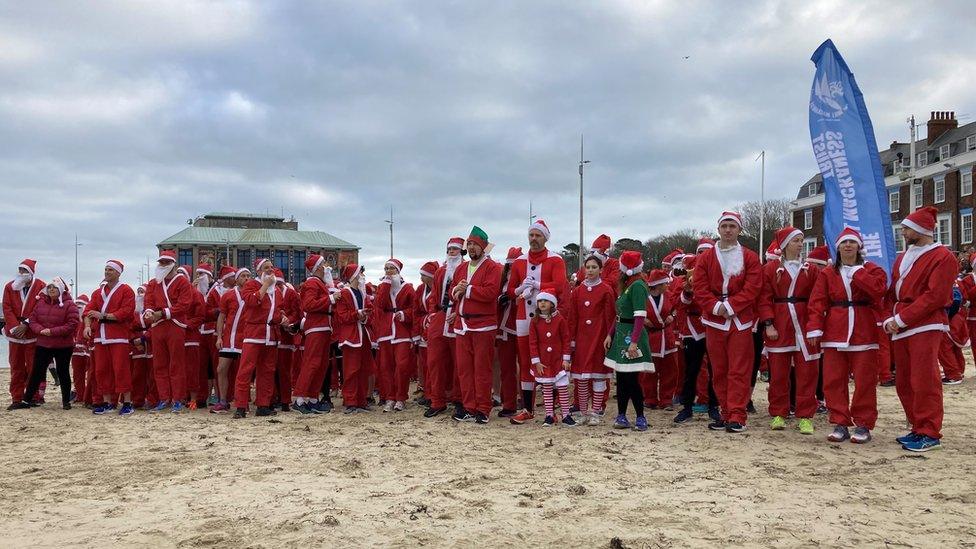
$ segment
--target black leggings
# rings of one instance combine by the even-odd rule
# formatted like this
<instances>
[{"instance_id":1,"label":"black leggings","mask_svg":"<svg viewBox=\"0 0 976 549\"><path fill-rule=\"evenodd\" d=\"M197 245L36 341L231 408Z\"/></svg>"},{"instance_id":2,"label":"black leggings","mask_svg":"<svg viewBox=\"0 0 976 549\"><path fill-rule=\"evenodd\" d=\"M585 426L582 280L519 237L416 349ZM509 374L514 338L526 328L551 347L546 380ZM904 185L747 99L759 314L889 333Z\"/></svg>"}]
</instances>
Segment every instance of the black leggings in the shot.
<instances>
[{"instance_id":1,"label":"black leggings","mask_svg":"<svg viewBox=\"0 0 976 549\"><path fill-rule=\"evenodd\" d=\"M33 366L23 400L28 403L32 400L41 383L45 379L48 367L53 357L55 362L62 395L62 403L67 405L70 401L71 384L70 373L70 363L73 347L59 348L49 348L37 346L35 350Z\"/></svg>"},{"instance_id":2,"label":"black leggings","mask_svg":"<svg viewBox=\"0 0 976 549\"><path fill-rule=\"evenodd\" d=\"M616 396L619 415L626 415L628 401L632 402L637 417L643 417L643 393L639 381L639 372L616 372Z\"/></svg>"},{"instance_id":3,"label":"black leggings","mask_svg":"<svg viewBox=\"0 0 976 549\"><path fill-rule=\"evenodd\" d=\"M706 343L705 339L697 341L690 337L684 339L685 375L681 395L681 402L683 407L691 409L694 404L697 393L697 382L706 352ZM712 383L711 372L709 372L707 389L708 393L708 405L710 409L719 407Z\"/></svg>"}]
</instances>

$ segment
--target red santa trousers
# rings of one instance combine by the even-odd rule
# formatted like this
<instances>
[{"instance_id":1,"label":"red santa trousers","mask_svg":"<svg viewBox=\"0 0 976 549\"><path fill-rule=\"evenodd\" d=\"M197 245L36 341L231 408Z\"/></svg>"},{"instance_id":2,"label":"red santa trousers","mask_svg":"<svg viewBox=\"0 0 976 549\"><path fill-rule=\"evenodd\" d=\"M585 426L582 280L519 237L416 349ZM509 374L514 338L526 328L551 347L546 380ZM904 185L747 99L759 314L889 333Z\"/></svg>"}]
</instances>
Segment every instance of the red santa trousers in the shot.
<instances>
[{"instance_id":1,"label":"red santa trousers","mask_svg":"<svg viewBox=\"0 0 976 549\"><path fill-rule=\"evenodd\" d=\"M753 335L750 330L738 330L733 328L726 332L707 325L706 330L706 346L712 369L713 387L719 402L722 419L728 422L735 422L745 425L747 420L746 407L751 397L751 375L753 367L754 353Z\"/></svg>"},{"instance_id":2,"label":"red santa trousers","mask_svg":"<svg viewBox=\"0 0 976 549\"><path fill-rule=\"evenodd\" d=\"M518 349L516 337L510 333L506 340L497 339L496 348L500 371L500 396L503 410L517 410L517 401L519 388L518 365Z\"/></svg>"},{"instance_id":3,"label":"red santa trousers","mask_svg":"<svg viewBox=\"0 0 976 549\"><path fill-rule=\"evenodd\" d=\"M83 402L86 389L86 382L89 359L87 356L72 356L71 362L72 370L72 379L74 386L74 390L76 394L75 399L76 402Z\"/></svg>"},{"instance_id":4,"label":"red santa trousers","mask_svg":"<svg viewBox=\"0 0 976 549\"><path fill-rule=\"evenodd\" d=\"M937 358L939 346L944 333L940 331L927 331L892 341L892 349L896 367L896 390L913 432L940 440L943 418L943 391Z\"/></svg>"},{"instance_id":5,"label":"red santa trousers","mask_svg":"<svg viewBox=\"0 0 976 549\"><path fill-rule=\"evenodd\" d=\"M344 346L342 350L343 366L343 375L342 392L344 405L348 407L366 407L369 384L369 378L371 371L372 355L370 345L366 342L359 347Z\"/></svg>"},{"instance_id":6,"label":"red santa trousers","mask_svg":"<svg viewBox=\"0 0 976 549\"><path fill-rule=\"evenodd\" d=\"M98 394L94 397L96 402L101 402L104 395L112 395L113 399L122 393L130 392L132 388L130 356L128 343L106 344L95 343L94 348L94 361L97 374Z\"/></svg>"},{"instance_id":7,"label":"red santa trousers","mask_svg":"<svg viewBox=\"0 0 976 549\"><path fill-rule=\"evenodd\" d=\"M304 348L299 376L295 385L295 395L304 398L318 399L329 366L331 341L332 337L331 332L326 331L308 333L304 337Z\"/></svg>"},{"instance_id":8,"label":"red santa trousers","mask_svg":"<svg viewBox=\"0 0 976 549\"><path fill-rule=\"evenodd\" d=\"M291 402L292 398L293 389L291 381L291 373L295 350L290 348L278 346L276 354L276 362L275 377L276 375L275 393L277 396L277 402L286 404Z\"/></svg>"},{"instance_id":9,"label":"red santa trousers","mask_svg":"<svg viewBox=\"0 0 976 549\"><path fill-rule=\"evenodd\" d=\"M491 413L492 405L492 383L494 354L495 330L488 331L469 331L457 337L457 353L458 361L457 365L462 405L467 412L479 412L487 416Z\"/></svg>"},{"instance_id":10,"label":"red santa trousers","mask_svg":"<svg viewBox=\"0 0 976 549\"><path fill-rule=\"evenodd\" d=\"M250 398L251 377L255 376L255 405L259 407L270 407L274 390L277 347L273 345L250 343L244 343L235 382L235 407L247 409Z\"/></svg>"},{"instance_id":11,"label":"red santa trousers","mask_svg":"<svg viewBox=\"0 0 976 549\"><path fill-rule=\"evenodd\" d=\"M18 402L23 398L26 388L29 374L32 368L35 350L35 343L25 344L10 342L8 344L8 356L10 371L10 382L9 387L11 396L13 402Z\"/></svg>"},{"instance_id":12,"label":"red santa trousers","mask_svg":"<svg viewBox=\"0 0 976 549\"><path fill-rule=\"evenodd\" d=\"M971 339L970 352L973 358L974 362L976 362L976 346L972 342L973 339L976 339L976 320L967 320L967 324L968 334L970 334ZM976 307L976 304L972 305Z\"/></svg>"},{"instance_id":13,"label":"red santa trousers","mask_svg":"<svg viewBox=\"0 0 976 549\"><path fill-rule=\"evenodd\" d=\"M377 387L380 393L380 400L404 401L408 398L410 377L412 375L415 363L412 356L409 342L393 343L389 341L379 342L378 357Z\"/></svg>"},{"instance_id":14,"label":"red santa trousers","mask_svg":"<svg viewBox=\"0 0 976 549\"><path fill-rule=\"evenodd\" d=\"M151 375L151 366L149 358L131 358L132 372L131 380L132 384L132 388L131 392L132 404L136 407L141 407L145 405L148 393L149 385L149 379Z\"/></svg>"},{"instance_id":15,"label":"red santa trousers","mask_svg":"<svg viewBox=\"0 0 976 549\"><path fill-rule=\"evenodd\" d=\"M959 380L964 378L965 359L961 348L954 344L946 332L943 337L940 347L938 356L938 360L943 369L944 377L953 380Z\"/></svg>"},{"instance_id":16,"label":"red santa trousers","mask_svg":"<svg viewBox=\"0 0 976 549\"><path fill-rule=\"evenodd\" d=\"M87 374L85 388L85 392L82 400L85 404L92 405L96 402L96 399L100 401L101 397L96 396L98 392L96 371L93 351L92 354L89 358L89 366L87 370Z\"/></svg>"},{"instance_id":17,"label":"red santa trousers","mask_svg":"<svg viewBox=\"0 0 976 549\"><path fill-rule=\"evenodd\" d=\"M661 357L653 357L655 372L642 372L639 379L644 397L644 406L650 408L664 408L671 405L677 383L677 369L676 358L679 353L675 352Z\"/></svg>"},{"instance_id":18,"label":"red santa trousers","mask_svg":"<svg viewBox=\"0 0 976 549\"><path fill-rule=\"evenodd\" d=\"M429 377L428 377L427 354L427 347L418 345L416 355L418 387L424 388L426 394L426 390L425 386Z\"/></svg>"},{"instance_id":19,"label":"red santa trousers","mask_svg":"<svg viewBox=\"0 0 976 549\"><path fill-rule=\"evenodd\" d=\"M878 415L877 406L877 354L874 350L846 352L827 347L824 351L823 370L823 390L831 424L846 426L856 426L874 429ZM854 377L854 392L852 399L849 394L849 382L852 372Z\"/></svg>"},{"instance_id":20,"label":"red santa trousers","mask_svg":"<svg viewBox=\"0 0 976 549\"><path fill-rule=\"evenodd\" d=\"M187 399L188 394L192 393L198 396L201 390L200 383L200 373L201 363L200 356L201 354L199 345L185 345L184 348L185 379L186 393L173 398L176 400L182 400Z\"/></svg>"},{"instance_id":21,"label":"red santa trousers","mask_svg":"<svg viewBox=\"0 0 976 549\"><path fill-rule=\"evenodd\" d=\"M877 366L878 372L878 383L890 382L894 377L891 367L892 360L891 355L891 343L890 336L886 333L882 327L879 327L878 341L879 345L878 354L878 362Z\"/></svg>"},{"instance_id":22,"label":"red santa trousers","mask_svg":"<svg viewBox=\"0 0 976 549\"><path fill-rule=\"evenodd\" d=\"M182 400L186 395L185 356L185 329L178 326L172 322L163 322L154 327L152 333L153 371L157 389L161 401Z\"/></svg>"},{"instance_id":23,"label":"red santa trousers","mask_svg":"<svg viewBox=\"0 0 976 549\"><path fill-rule=\"evenodd\" d=\"M805 360L802 351L768 353L768 362L770 377L768 388L769 415L773 417L788 417L790 410L791 371L795 371L796 389L795 414L797 418L814 418L818 405L816 391L819 374L819 360L815 359L809 361Z\"/></svg>"},{"instance_id":24,"label":"red santa trousers","mask_svg":"<svg viewBox=\"0 0 976 549\"><path fill-rule=\"evenodd\" d=\"M455 339L439 336L431 339L428 343L428 367L429 381L426 396L431 399L431 407L437 409L446 407L447 398L455 399L454 379L456 376L454 360Z\"/></svg>"}]
</instances>

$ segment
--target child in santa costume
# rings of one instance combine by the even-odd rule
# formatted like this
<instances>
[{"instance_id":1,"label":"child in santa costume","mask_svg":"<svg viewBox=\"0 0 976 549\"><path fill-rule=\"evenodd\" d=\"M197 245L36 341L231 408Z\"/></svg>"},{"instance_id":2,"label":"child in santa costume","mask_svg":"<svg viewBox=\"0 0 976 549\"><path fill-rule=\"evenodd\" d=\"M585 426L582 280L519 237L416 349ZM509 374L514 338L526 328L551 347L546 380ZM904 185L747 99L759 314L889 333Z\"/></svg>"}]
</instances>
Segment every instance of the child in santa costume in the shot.
<instances>
[{"instance_id":1,"label":"child in santa costume","mask_svg":"<svg viewBox=\"0 0 976 549\"><path fill-rule=\"evenodd\" d=\"M801 434L814 434L813 418L817 409L816 389L819 372L818 362L821 355L818 347L808 345L806 339L807 308L812 290L819 275L819 267L801 261L800 253L803 245L803 232L791 226L787 226L777 231L775 244L780 254L779 258L767 262L763 269L763 288L760 296L759 311L768 358L770 372L768 389L769 411L772 430L783 430L790 411L791 386L795 377L795 414L799 421L797 427Z\"/></svg>"},{"instance_id":2,"label":"child in santa costume","mask_svg":"<svg viewBox=\"0 0 976 549\"><path fill-rule=\"evenodd\" d=\"M217 383L217 392L218 402L211 408L210 413L224 413L230 410L229 404L234 398L234 387L243 345L244 331L243 315L244 311L244 298L241 290L253 278L249 268L244 267L237 270L234 278L235 286L221 296L219 303L220 310L215 328L217 339L216 343L218 350Z\"/></svg>"},{"instance_id":3,"label":"child in santa costume","mask_svg":"<svg viewBox=\"0 0 976 549\"><path fill-rule=\"evenodd\" d=\"M94 340L94 360L98 390L94 398L98 403L92 411L97 415L107 414L115 409L114 400L123 394L123 404L119 411L119 415L128 416L134 412L131 402L130 325L133 319L135 308L134 293L130 287L119 280L124 268L120 260L108 260L104 269L105 283L92 297L84 312L84 338Z\"/></svg>"},{"instance_id":4,"label":"child in santa costume","mask_svg":"<svg viewBox=\"0 0 976 549\"><path fill-rule=\"evenodd\" d=\"M878 415L876 393L878 336L875 312L884 294L887 276L880 267L862 258L863 242L859 233L847 227L836 239L837 259L833 266L821 270L810 297L807 321L807 342L812 348L819 344L823 350L824 391L829 412L829 421L836 426L827 439L833 442L842 442L849 439L856 444L869 442ZM853 373L854 393L851 399L848 394L849 379ZM848 429L851 425L856 427L852 436Z\"/></svg>"},{"instance_id":5,"label":"child in santa costume","mask_svg":"<svg viewBox=\"0 0 976 549\"><path fill-rule=\"evenodd\" d=\"M554 414L554 393L558 394L563 424L575 427L576 423L570 412L569 382L570 376L570 337L569 328L564 316L559 314L557 308L558 302L554 288L543 288L536 296L537 308L529 329L529 341L531 361L535 382L541 386L546 416L544 420L544 426L553 426L556 421Z\"/></svg>"},{"instance_id":6,"label":"child in santa costume","mask_svg":"<svg viewBox=\"0 0 976 549\"><path fill-rule=\"evenodd\" d=\"M662 269L655 269L648 274L647 281L648 289L647 316L644 322L648 335L649 345L654 366L654 372L645 372L640 375L645 408L671 409L677 381L677 348L673 325L675 317L674 306L667 292L670 281L668 274Z\"/></svg>"},{"instance_id":7,"label":"child in santa costume","mask_svg":"<svg viewBox=\"0 0 976 549\"><path fill-rule=\"evenodd\" d=\"M343 358L343 373L342 392L346 415L367 411L367 397L372 366L372 357L370 336L367 329L372 311L365 292L365 278L363 268L356 264L348 264L343 268L342 277L345 285L342 289L336 302L336 320L338 327L336 334Z\"/></svg>"},{"instance_id":8,"label":"child in santa costume","mask_svg":"<svg viewBox=\"0 0 976 549\"><path fill-rule=\"evenodd\" d=\"M640 372L654 372L647 332L644 328L644 320L647 315L648 288L642 277L643 263L640 252L627 251L620 255L621 277L618 286L618 297L615 304L617 317L612 338L608 335L604 343L607 353L603 363L616 372L616 383L618 414L614 423L614 428L621 429L629 428L630 424L626 414L628 403L632 403L636 413L635 428L640 431L647 430L647 423L643 411L643 396L639 380Z\"/></svg>"},{"instance_id":9,"label":"child in santa costume","mask_svg":"<svg viewBox=\"0 0 976 549\"><path fill-rule=\"evenodd\" d=\"M578 286L573 289L568 314L571 338L572 360L571 376L574 382L579 407L584 423L590 425L599 425L602 420L612 370L604 365L605 351L604 342L613 329L615 317L615 301L616 291L602 277L605 266L599 255L591 254L584 262L583 268L584 276ZM590 412L592 396L592 415Z\"/></svg>"},{"instance_id":10,"label":"child in santa costume","mask_svg":"<svg viewBox=\"0 0 976 549\"><path fill-rule=\"evenodd\" d=\"M892 351L896 367L896 390L911 428L910 433L897 439L904 449L915 452L923 452L941 447L943 408L942 386L937 357L941 334L949 329L946 309L952 301L952 287L958 272L958 264L954 255L949 249L933 240L937 211L934 207L924 207L910 214L902 223L903 233L908 249L899 255L893 268L891 285L886 296L886 309L893 315L884 321L884 329L892 336Z\"/></svg>"},{"instance_id":11,"label":"child in santa costume","mask_svg":"<svg viewBox=\"0 0 976 549\"><path fill-rule=\"evenodd\" d=\"M596 257L601 262L602 266L599 278L604 282L615 292L620 274L619 260L608 255L613 245L611 238L605 234L601 234L592 243L588 257ZM576 272L576 280L578 286L587 276L585 264Z\"/></svg>"},{"instance_id":12,"label":"child in santa costume","mask_svg":"<svg viewBox=\"0 0 976 549\"><path fill-rule=\"evenodd\" d=\"M402 261L391 257L384 265L384 275L375 293L374 316L375 336L379 344L377 384L380 392L380 400L384 401L383 412L403 411L409 394L409 383L415 364L412 352L412 322L414 291L412 284L406 282L401 275Z\"/></svg>"},{"instance_id":13,"label":"child in santa costume","mask_svg":"<svg viewBox=\"0 0 976 549\"><path fill-rule=\"evenodd\" d=\"M303 414L318 414L329 413L334 408L328 390L320 401L319 396L324 383L331 382L330 353L333 336L333 317L336 301L339 295L332 278L332 271L320 254L311 254L304 263L308 278L300 285L301 308L304 312L302 361L299 375L295 384L296 410Z\"/></svg>"},{"instance_id":14,"label":"child in santa costume","mask_svg":"<svg viewBox=\"0 0 976 549\"><path fill-rule=\"evenodd\" d=\"M72 353L71 363L72 367L72 379L74 387L74 394L73 403L78 403L83 402L86 386L90 356L89 348L90 342L86 341L84 337L84 324L81 320L83 315L84 310L90 300L86 294L82 294L75 299L75 303L79 316L79 323L74 338L74 349Z\"/></svg>"}]
</instances>

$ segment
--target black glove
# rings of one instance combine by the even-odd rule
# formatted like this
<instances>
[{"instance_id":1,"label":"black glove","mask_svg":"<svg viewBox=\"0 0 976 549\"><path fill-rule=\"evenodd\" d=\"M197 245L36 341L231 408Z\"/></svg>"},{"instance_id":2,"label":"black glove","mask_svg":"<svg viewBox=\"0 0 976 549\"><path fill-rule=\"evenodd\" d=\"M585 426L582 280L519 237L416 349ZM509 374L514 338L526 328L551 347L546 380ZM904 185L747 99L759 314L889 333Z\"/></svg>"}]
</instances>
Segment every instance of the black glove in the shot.
<instances>
[{"instance_id":1,"label":"black glove","mask_svg":"<svg viewBox=\"0 0 976 549\"><path fill-rule=\"evenodd\" d=\"M503 308L507 307L509 305L510 301L510 297L506 292L505 294L501 294L498 299L498 304Z\"/></svg>"}]
</instances>

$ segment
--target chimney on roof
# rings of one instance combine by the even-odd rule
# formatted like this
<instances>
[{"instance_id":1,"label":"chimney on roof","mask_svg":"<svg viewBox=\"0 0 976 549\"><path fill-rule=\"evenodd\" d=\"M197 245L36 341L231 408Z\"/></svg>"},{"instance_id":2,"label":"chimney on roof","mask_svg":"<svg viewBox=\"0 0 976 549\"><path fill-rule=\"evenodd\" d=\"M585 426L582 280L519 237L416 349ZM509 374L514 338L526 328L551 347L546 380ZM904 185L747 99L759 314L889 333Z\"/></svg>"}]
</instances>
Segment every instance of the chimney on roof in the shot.
<instances>
[{"instance_id":1,"label":"chimney on roof","mask_svg":"<svg viewBox=\"0 0 976 549\"><path fill-rule=\"evenodd\" d=\"M931 111L927 129L927 144L930 145L937 139L946 132L958 128L958 122L953 111Z\"/></svg>"}]
</instances>

